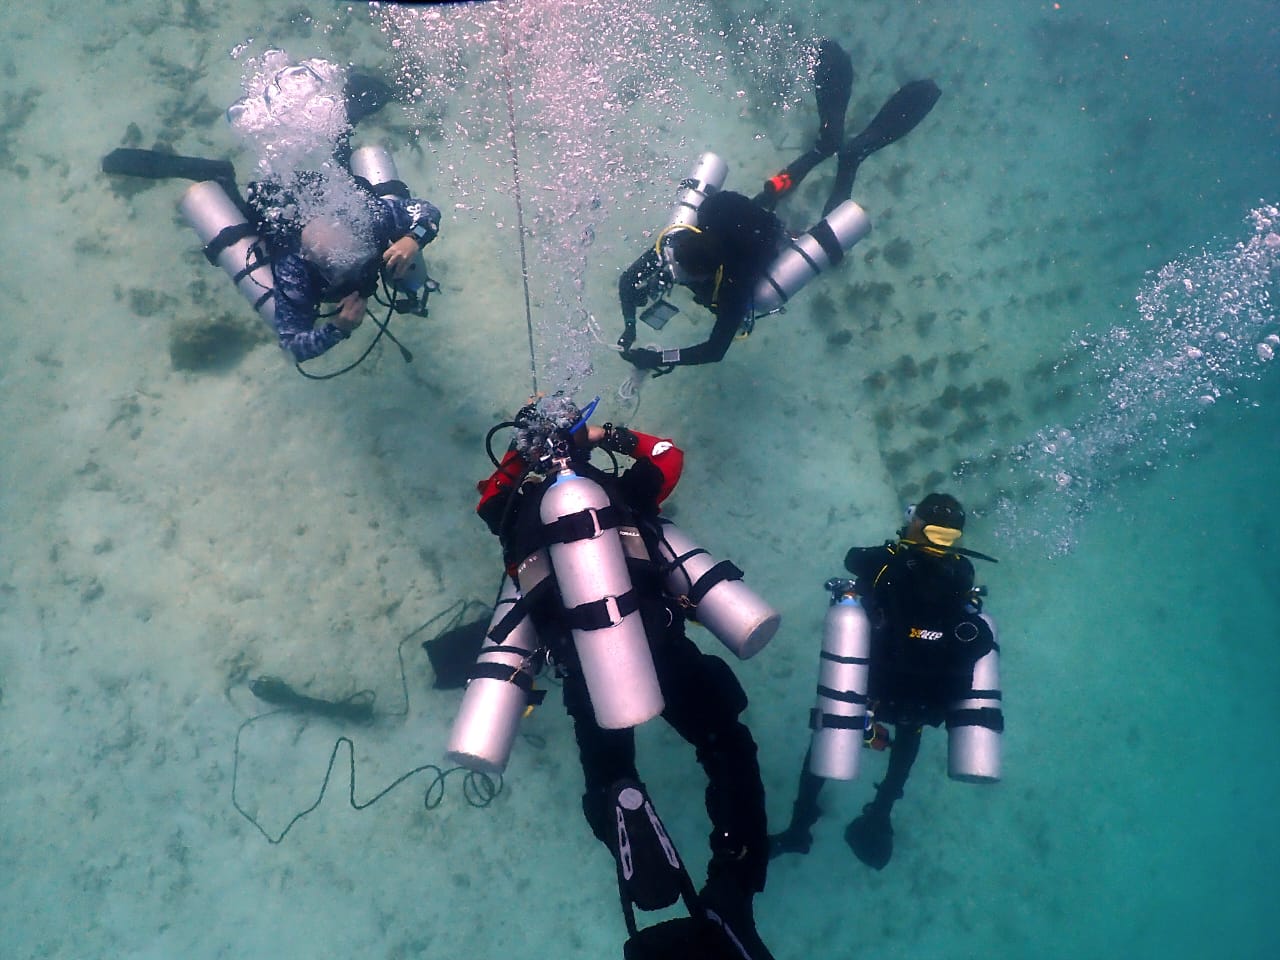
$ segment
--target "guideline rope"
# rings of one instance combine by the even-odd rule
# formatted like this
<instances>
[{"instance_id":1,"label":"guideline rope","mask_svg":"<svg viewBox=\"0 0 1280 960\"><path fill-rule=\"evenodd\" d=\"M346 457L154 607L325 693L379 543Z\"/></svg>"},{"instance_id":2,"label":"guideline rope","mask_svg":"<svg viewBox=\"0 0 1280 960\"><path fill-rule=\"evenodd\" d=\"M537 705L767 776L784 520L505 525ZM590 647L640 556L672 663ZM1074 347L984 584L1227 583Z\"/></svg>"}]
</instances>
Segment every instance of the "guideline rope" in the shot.
<instances>
[{"instance_id":1,"label":"guideline rope","mask_svg":"<svg viewBox=\"0 0 1280 960\"><path fill-rule=\"evenodd\" d=\"M538 392L537 370L533 328L524 218L522 198L522 188L513 95L513 82L511 74L508 23L503 15L501 30L505 95L509 126L508 134L511 151L514 195L517 213L517 223L523 291L525 307L532 386L532 395L536 396Z\"/></svg>"}]
</instances>

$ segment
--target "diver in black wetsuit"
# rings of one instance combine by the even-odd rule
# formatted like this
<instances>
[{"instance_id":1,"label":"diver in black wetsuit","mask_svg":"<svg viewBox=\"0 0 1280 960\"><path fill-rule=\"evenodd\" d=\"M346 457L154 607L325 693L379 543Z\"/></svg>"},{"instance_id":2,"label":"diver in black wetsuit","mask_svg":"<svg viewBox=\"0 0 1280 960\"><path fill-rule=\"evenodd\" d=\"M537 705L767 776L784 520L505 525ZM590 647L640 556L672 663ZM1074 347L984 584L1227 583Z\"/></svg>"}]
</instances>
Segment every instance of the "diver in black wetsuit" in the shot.
<instances>
[{"instance_id":1,"label":"diver in black wetsuit","mask_svg":"<svg viewBox=\"0 0 1280 960\"><path fill-rule=\"evenodd\" d=\"M959 502L947 494L931 493L915 506L898 540L881 546L851 548L845 558L846 569L856 577L855 590L867 610L872 626L867 698L874 720L895 725L886 774L877 787L875 797L846 828L845 838L855 855L869 866L881 870L890 860L893 851L892 806L901 797L919 750L923 726L939 726L946 718L947 706L970 690L974 664L995 646L992 632L974 605L974 565L953 546L964 528L965 514ZM806 754L789 826L771 839L771 857L784 853L808 853L812 840L810 830L822 813L817 800L825 780L810 771L810 756ZM886 746L883 730L876 724L869 728L868 745L879 750ZM972 623L974 638L962 643L954 639L960 622ZM992 559L967 550L967 555Z\"/></svg>"},{"instance_id":2,"label":"diver in black wetsuit","mask_svg":"<svg viewBox=\"0 0 1280 960\"><path fill-rule=\"evenodd\" d=\"M814 84L820 123L815 145L764 184L764 189L753 198L730 191L713 192L698 207L696 227L666 230L654 244L621 275L618 294L625 328L618 342L623 358L641 370L718 362L739 332L750 333L755 288L789 238L785 227L771 211L779 200L794 189L821 161L838 154L838 172L823 212L824 216L849 199L858 167L866 157L904 136L928 114L941 93L930 80L915 81L898 90L862 133L843 141L844 119L855 73L847 53L834 41L820 41ZM687 348L656 350L635 347L637 311L677 284L690 288L697 303L711 310L716 320L709 338Z\"/></svg>"},{"instance_id":3,"label":"diver in black wetsuit","mask_svg":"<svg viewBox=\"0 0 1280 960\"><path fill-rule=\"evenodd\" d=\"M677 485L683 465L683 451L667 440L612 425L586 426L586 416L568 398L557 395L527 406L515 417L515 441L490 477L480 483L477 513L500 540L507 571L532 571L554 541L543 515L545 497L558 480L554 456L572 456L572 470L602 487L611 505L593 512L599 526L616 525L632 530L642 544L626 563L633 589L614 599L618 608L633 604L641 617L665 706L660 714L693 748L707 776L705 804L712 827L706 885L695 899L703 915L715 927L699 957L708 960L731 954L735 960L772 960L754 928L752 898L764 888L768 862L768 843L764 795L753 736L739 717L748 704L746 694L730 667L720 658L702 652L685 634L686 607L664 585L664 572L657 561L659 506ZM532 587L522 572L519 583L538 637L546 644L563 682L564 703L573 723L586 784L581 807L593 832L620 860L634 857L635 883L645 885L639 830L629 854L618 850L619 787L643 793L636 768L634 729L605 729L599 724L570 629L582 608L566 609L562 585L553 574ZM607 473L588 463L593 446L633 459L633 466L619 474ZM628 949L627 957L642 955L637 946ZM554 537L573 539L567 532L557 532ZM729 939L740 946L725 952Z\"/></svg>"}]
</instances>

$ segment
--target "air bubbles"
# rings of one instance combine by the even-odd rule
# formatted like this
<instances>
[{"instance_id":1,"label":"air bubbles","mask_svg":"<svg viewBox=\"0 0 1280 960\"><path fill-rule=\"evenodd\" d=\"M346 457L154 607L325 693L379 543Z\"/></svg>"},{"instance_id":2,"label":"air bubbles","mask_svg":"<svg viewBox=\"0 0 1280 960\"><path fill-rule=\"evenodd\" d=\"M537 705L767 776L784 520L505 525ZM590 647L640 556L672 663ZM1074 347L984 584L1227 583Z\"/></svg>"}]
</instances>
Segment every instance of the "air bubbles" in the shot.
<instances>
[{"instance_id":1,"label":"air bubbles","mask_svg":"<svg viewBox=\"0 0 1280 960\"><path fill-rule=\"evenodd\" d=\"M1068 428L1047 427L1009 452L1008 458L1023 482L1015 478L1014 489L1043 488L1050 492L1033 500L1004 499L996 510L1002 535L1023 537L1028 529L1036 529L1051 552L1060 552L1074 541L1074 528L1119 476L1140 475L1177 453L1203 424L1207 409L1228 398L1241 403L1240 383L1260 377L1280 351L1280 334L1275 333L1276 319L1270 298L1280 272L1280 241L1273 225L1280 221L1280 210L1268 204L1249 213L1247 234L1241 241L1173 260L1151 275L1136 295L1137 312L1121 326L1075 334L1073 346L1092 357L1086 379L1099 381L1096 407Z\"/></svg>"}]
</instances>

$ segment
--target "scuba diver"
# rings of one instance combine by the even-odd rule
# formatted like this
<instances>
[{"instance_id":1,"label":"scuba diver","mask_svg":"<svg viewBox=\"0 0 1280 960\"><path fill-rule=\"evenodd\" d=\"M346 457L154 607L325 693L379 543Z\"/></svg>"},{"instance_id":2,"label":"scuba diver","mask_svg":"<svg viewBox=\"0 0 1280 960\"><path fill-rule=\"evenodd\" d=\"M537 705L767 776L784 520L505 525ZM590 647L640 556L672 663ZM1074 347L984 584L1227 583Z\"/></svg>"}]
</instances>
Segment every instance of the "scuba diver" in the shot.
<instances>
[{"instance_id":1,"label":"scuba diver","mask_svg":"<svg viewBox=\"0 0 1280 960\"><path fill-rule=\"evenodd\" d=\"M325 171L300 169L249 183L242 198L231 162L183 156L156 150L115 149L101 161L104 173L157 179L180 178L198 181L185 194L179 206L204 243L206 258L225 269L296 363L315 358L347 338L362 323L383 276L401 297L388 296L393 310L426 314L426 296L439 288L427 275L419 252L438 235L441 213L431 202L410 196L384 147L351 148L350 135L356 123L377 112L392 99L392 90L378 78L358 72L346 74L323 60L280 66L266 94L240 100L227 113L233 123L256 110L259 128L268 120L287 127L289 111L309 119L322 114L314 105L319 102L340 124ZM329 96L327 88L342 78L341 96ZM379 331L400 345L382 320Z\"/></svg>"},{"instance_id":2,"label":"scuba diver","mask_svg":"<svg viewBox=\"0 0 1280 960\"><path fill-rule=\"evenodd\" d=\"M721 361L736 336L749 334L757 317L776 311L816 274L839 261L870 229L865 212L849 199L858 167L869 155L907 135L928 114L941 94L933 80L913 81L896 92L862 132L844 141L844 123L854 75L849 55L832 39L820 40L814 78L820 124L816 144L768 181L754 198L722 189L728 166L713 154L704 154L692 176L684 181L671 222L660 232L657 241L619 277L619 299L625 329L617 342L624 358L640 370L660 369L668 373L673 367ZM697 302L716 317L711 333L704 342L680 349L635 349L637 314L640 319L659 331L678 309L664 298L677 284L689 288ZM838 159L837 173L823 212L823 219L805 234L793 239L772 211L780 199L794 190L815 167L834 154Z\"/></svg>"},{"instance_id":3,"label":"scuba diver","mask_svg":"<svg viewBox=\"0 0 1280 960\"><path fill-rule=\"evenodd\" d=\"M822 813L817 801L825 779L854 779L862 746L889 751L887 771L873 798L847 827L844 838L857 858L878 871L888 864L893 852L892 806L901 797L920 747L923 726L948 725L949 777L970 782L993 782L999 779L999 740L1003 727L998 674L998 644L992 619L981 611L982 588L975 589L972 557L994 562L991 557L954 546L966 523L963 508L953 496L934 492L908 510L908 518L897 539L876 547L854 547L845 557L845 567L857 579L828 581L833 597L825 628L817 706L810 717L814 734L803 765L790 821L785 830L771 837L770 856L810 851L811 829ZM895 726L891 742L882 723Z\"/></svg>"},{"instance_id":4,"label":"scuba diver","mask_svg":"<svg viewBox=\"0 0 1280 960\"><path fill-rule=\"evenodd\" d=\"M513 443L490 477L480 483L477 513L501 542L508 578L488 640L494 653L515 653L515 669L478 664L472 685L489 683L514 692L523 664L540 656L552 663L563 682L564 703L572 721L586 784L581 806L591 830L615 856L628 933L627 957L730 956L743 960L767 960L771 956L754 929L753 897L764 888L769 857L764 795L753 736L739 718L748 697L727 663L701 651L685 634L684 621L695 614L710 631L716 618L737 623L720 638L746 658L766 642L752 616L737 617L738 608L710 611L712 593L739 580L741 572L722 562L678 596L672 579L698 550L670 549L677 540L658 511L680 478L684 453L670 441L614 425L587 426L594 402L584 410L559 393L526 405L507 426L514 426ZM705 801L712 827L706 885L696 893L637 773L633 727L659 714L692 746L708 778ZM632 909L657 910L683 898L691 916L637 930ZM502 769L512 733L500 749L471 751L474 769ZM593 448L634 461L625 471L605 471L588 462ZM467 764L456 729L449 757ZM774 613L765 631L770 637L778 622ZM512 724L525 707L521 698ZM514 604L504 617L502 603Z\"/></svg>"}]
</instances>

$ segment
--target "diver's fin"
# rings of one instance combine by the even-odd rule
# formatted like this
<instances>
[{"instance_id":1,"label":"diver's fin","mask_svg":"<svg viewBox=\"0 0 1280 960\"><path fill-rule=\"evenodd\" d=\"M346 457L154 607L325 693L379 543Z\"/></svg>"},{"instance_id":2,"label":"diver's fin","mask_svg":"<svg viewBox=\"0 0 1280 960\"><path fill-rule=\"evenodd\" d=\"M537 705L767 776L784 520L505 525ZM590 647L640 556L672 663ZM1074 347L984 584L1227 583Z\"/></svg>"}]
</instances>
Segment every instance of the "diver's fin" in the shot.
<instances>
[{"instance_id":1,"label":"diver's fin","mask_svg":"<svg viewBox=\"0 0 1280 960\"><path fill-rule=\"evenodd\" d=\"M395 97L391 87L379 78L369 74L353 72L348 75L344 89L345 101L349 123L354 126L361 120L379 111Z\"/></svg>"},{"instance_id":2,"label":"diver's fin","mask_svg":"<svg viewBox=\"0 0 1280 960\"><path fill-rule=\"evenodd\" d=\"M426 641L422 645L428 656L435 676L433 687L437 689L460 689L465 687L484 641L490 617L486 616L479 619L452 627L434 638Z\"/></svg>"},{"instance_id":3,"label":"diver's fin","mask_svg":"<svg viewBox=\"0 0 1280 960\"><path fill-rule=\"evenodd\" d=\"M877 870L882 870L891 859L893 850L893 832L889 814L872 803L865 806L863 813L848 825L845 832L845 840L857 858L865 864Z\"/></svg>"},{"instance_id":4,"label":"diver's fin","mask_svg":"<svg viewBox=\"0 0 1280 960\"><path fill-rule=\"evenodd\" d=\"M848 141L839 153L836 179L824 210L824 216L851 196L853 183L860 163L873 153L900 139L917 126L932 109L942 93L933 80L919 80L906 84L890 98L867 127Z\"/></svg>"},{"instance_id":5,"label":"diver's fin","mask_svg":"<svg viewBox=\"0 0 1280 960\"><path fill-rule=\"evenodd\" d=\"M854 79L854 70L848 53L835 41L823 38L819 45L818 59L815 68L815 93L820 121L817 149L824 150L828 155L836 153L843 141L845 117Z\"/></svg>"},{"instance_id":6,"label":"diver's fin","mask_svg":"<svg viewBox=\"0 0 1280 960\"><path fill-rule=\"evenodd\" d=\"M212 180L235 183L235 169L229 161L183 156L160 151L129 148L119 148L104 156L101 166L104 173L155 179L179 178L200 181Z\"/></svg>"},{"instance_id":7,"label":"diver's fin","mask_svg":"<svg viewBox=\"0 0 1280 960\"><path fill-rule=\"evenodd\" d=\"M844 123L854 77L854 71L849 56L839 44L832 40L825 38L819 42L817 62L815 68L815 95L820 122L817 144L765 183L762 191L753 198L754 202L771 210L783 195L792 190L821 162L838 151L843 140Z\"/></svg>"},{"instance_id":8,"label":"diver's fin","mask_svg":"<svg viewBox=\"0 0 1280 960\"><path fill-rule=\"evenodd\" d=\"M610 788L616 832L614 851L617 859L620 890L626 900L641 910L650 911L668 907L675 903L689 884L686 871L670 838L642 784L634 780L625 779L617 782Z\"/></svg>"}]
</instances>

